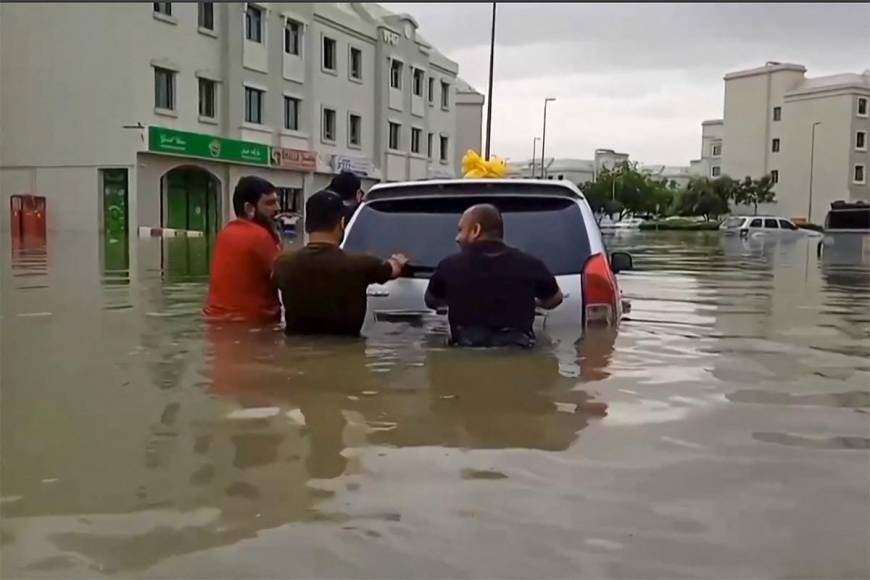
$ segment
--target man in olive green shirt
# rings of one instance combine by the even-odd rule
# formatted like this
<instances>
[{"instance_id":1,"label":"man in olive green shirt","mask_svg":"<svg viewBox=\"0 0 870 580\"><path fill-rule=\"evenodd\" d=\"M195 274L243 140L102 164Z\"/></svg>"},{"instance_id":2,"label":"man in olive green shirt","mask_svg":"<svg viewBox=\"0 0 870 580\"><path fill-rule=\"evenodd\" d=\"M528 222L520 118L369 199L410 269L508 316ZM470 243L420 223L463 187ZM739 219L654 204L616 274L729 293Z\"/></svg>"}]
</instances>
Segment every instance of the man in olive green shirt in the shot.
<instances>
[{"instance_id":1,"label":"man in olive green shirt","mask_svg":"<svg viewBox=\"0 0 870 580\"><path fill-rule=\"evenodd\" d=\"M403 254L396 254L386 261L371 255L345 253L340 247L344 235L345 221L345 209L342 199L332 191L323 191L313 194L306 203L305 223L310 242L303 248L283 253L275 262L274 277L281 294L285 312L285 333L290 334L324 334L358 336L365 318L367 303L366 289L371 284L381 284L398 277L409 261Z\"/></svg>"}]
</instances>

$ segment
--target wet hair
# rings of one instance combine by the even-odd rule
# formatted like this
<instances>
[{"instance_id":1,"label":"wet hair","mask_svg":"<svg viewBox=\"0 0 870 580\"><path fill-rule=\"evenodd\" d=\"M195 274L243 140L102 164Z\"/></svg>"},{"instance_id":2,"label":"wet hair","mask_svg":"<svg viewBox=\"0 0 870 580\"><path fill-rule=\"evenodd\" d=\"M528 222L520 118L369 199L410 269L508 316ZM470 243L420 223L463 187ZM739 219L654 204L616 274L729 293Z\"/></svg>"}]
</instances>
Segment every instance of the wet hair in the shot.
<instances>
[{"instance_id":1,"label":"wet hair","mask_svg":"<svg viewBox=\"0 0 870 580\"><path fill-rule=\"evenodd\" d=\"M344 171L333 177L329 185L329 189L339 195L344 201L353 201L357 193L361 187L361 179L355 174L348 171Z\"/></svg>"},{"instance_id":2,"label":"wet hair","mask_svg":"<svg viewBox=\"0 0 870 580\"><path fill-rule=\"evenodd\" d=\"M479 204L469 208L468 212L472 223L476 223L480 225L482 237L501 240L504 235L504 227L502 215L496 207L490 204Z\"/></svg>"},{"instance_id":3,"label":"wet hair","mask_svg":"<svg viewBox=\"0 0 870 580\"><path fill-rule=\"evenodd\" d=\"M237 217L244 217L244 208L246 202L256 206L262 195L267 195L276 191L275 185L264 179L256 176L244 176L238 181L233 194L232 202L234 211Z\"/></svg>"},{"instance_id":4,"label":"wet hair","mask_svg":"<svg viewBox=\"0 0 870 580\"><path fill-rule=\"evenodd\" d=\"M344 205L342 199L335 193L329 190L322 190L312 195L307 201L305 207L305 229L307 233L322 232L328 232L334 230L341 220L344 215Z\"/></svg>"}]
</instances>

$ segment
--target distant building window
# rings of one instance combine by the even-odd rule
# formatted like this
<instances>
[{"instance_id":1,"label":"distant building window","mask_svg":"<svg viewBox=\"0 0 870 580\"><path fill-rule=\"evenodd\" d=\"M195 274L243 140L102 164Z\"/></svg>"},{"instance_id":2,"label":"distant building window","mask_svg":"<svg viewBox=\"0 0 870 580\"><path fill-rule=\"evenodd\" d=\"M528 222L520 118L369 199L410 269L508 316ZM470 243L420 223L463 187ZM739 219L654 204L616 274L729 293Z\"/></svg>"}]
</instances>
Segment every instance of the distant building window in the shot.
<instances>
[{"instance_id":1,"label":"distant building window","mask_svg":"<svg viewBox=\"0 0 870 580\"><path fill-rule=\"evenodd\" d=\"M421 150L422 130L417 128L411 128L411 153L420 154Z\"/></svg>"},{"instance_id":2,"label":"distant building window","mask_svg":"<svg viewBox=\"0 0 870 580\"><path fill-rule=\"evenodd\" d=\"M322 68L329 71L336 71L336 42L334 39L324 36L322 46Z\"/></svg>"},{"instance_id":3,"label":"distant building window","mask_svg":"<svg viewBox=\"0 0 870 580\"><path fill-rule=\"evenodd\" d=\"M297 131L299 130L299 123L300 101L298 98L288 96L284 96L284 127L286 130Z\"/></svg>"},{"instance_id":4,"label":"distant building window","mask_svg":"<svg viewBox=\"0 0 870 580\"><path fill-rule=\"evenodd\" d=\"M263 99L264 91L249 87L245 87L245 121L249 123L259 124L263 124Z\"/></svg>"},{"instance_id":5,"label":"distant building window","mask_svg":"<svg viewBox=\"0 0 870 580\"><path fill-rule=\"evenodd\" d=\"M721 167L719 166L713 166L711 169L711 176L715 178L716 177L720 177L721 173Z\"/></svg>"},{"instance_id":6,"label":"distant building window","mask_svg":"<svg viewBox=\"0 0 870 580\"><path fill-rule=\"evenodd\" d=\"M175 111L175 72L167 69L159 68L155 67L155 107L159 109Z\"/></svg>"},{"instance_id":7,"label":"distant building window","mask_svg":"<svg viewBox=\"0 0 870 580\"><path fill-rule=\"evenodd\" d=\"M349 72L350 78L357 80L361 80L363 75L362 70L362 52L360 49L351 47L350 50L350 63Z\"/></svg>"},{"instance_id":8,"label":"distant building window","mask_svg":"<svg viewBox=\"0 0 870 580\"><path fill-rule=\"evenodd\" d=\"M779 171L777 170L771 170L770 175L771 178L771 182L775 184L779 182Z\"/></svg>"},{"instance_id":9,"label":"distant building window","mask_svg":"<svg viewBox=\"0 0 870 580\"><path fill-rule=\"evenodd\" d=\"M773 108L773 121L777 122L781 120L781 107L778 106Z\"/></svg>"},{"instance_id":10,"label":"distant building window","mask_svg":"<svg viewBox=\"0 0 870 580\"><path fill-rule=\"evenodd\" d=\"M263 39L263 10L255 5L248 4L245 14L246 39L252 42L258 43L262 43Z\"/></svg>"},{"instance_id":11,"label":"distant building window","mask_svg":"<svg viewBox=\"0 0 870 580\"><path fill-rule=\"evenodd\" d=\"M354 146L361 146L361 116L354 114L349 114L349 121L348 144Z\"/></svg>"},{"instance_id":12,"label":"distant building window","mask_svg":"<svg viewBox=\"0 0 870 580\"><path fill-rule=\"evenodd\" d=\"M198 5L198 27L209 30L214 30L214 6L212 2L200 2Z\"/></svg>"},{"instance_id":13,"label":"distant building window","mask_svg":"<svg viewBox=\"0 0 870 580\"><path fill-rule=\"evenodd\" d=\"M862 184L865 183L866 178L865 171L865 166L861 164L856 164L854 167L854 172L853 179L854 183Z\"/></svg>"},{"instance_id":14,"label":"distant building window","mask_svg":"<svg viewBox=\"0 0 870 580\"><path fill-rule=\"evenodd\" d=\"M415 68L413 74L413 93L415 96L422 97L423 93L424 78L425 74L423 70Z\"/></svg>"},{"instance_id":15,"label":"distant building window","mask_svg":"<svg viewBox=\"0 0 870 580\"><path fill-rule=\"evenodd\" d=\"M389 149L395 150L399 150L400 146L400 135L401 127L398 123L389 122L389 140L388 145Z\"/></svg>"},{"instance_id":16,"label":"distant building window","mask_svg":"<svg viewBox=\"0 0 870 580\"><path fill-rule=\"evenodd\" d=\"M718 143L717 144L713 144L711 148L711 153L712 157L721 157L722 145Z\"/></svg>"},{"instance_id":17,"label":"distant building window","mask_svg":"<svg viewBox=\"0 0 870 580\"><path fill-rule=\"evenodd\" d=\"M322 118L322 140L328 142L334 142L336 138L336 111L332 109L324 108Z\"/></svg>"},{"instance_id":18,"label":"distant building window","mask_svg":"<svg viewBox=\"0 0 870 580\"><path fill-rule=\"evenodd\" d=\"M212 119L216 117L216 83L210 79L199 78L199 116Z\"/></svg>"},{"instance_id":19,"label":"distant building window","mask_svg":"<svg viewBox=\"0 0 870 580\"><path fill-rule=\"evenodd\" d=\"M400 89L402 88L402 84L403 62L393 59L392 59L390 63L390 88Z\"/></svg>"},{"instance_id":20,"label":"distant building window","mask_svg":"<svg viewBox=\"0 0 870 580\"><path fill-rule=\"evenodd\" d=\"M285 23L284 32L284 51L286 54L298 56L301 54L302 24L293 20L287 19Z\"/></svg>"},{"instance_id":21,"label":"distant building window","mask_svg":"<svg viewBox=\"0 0 870 580\"><path fill-rule=\"evenodd\" d=\"M440 136L440 160L442 163L446 163L448 159L449 155L449 140L447 136Z\"/></svg>"},{"instance_id":22,"label":"distant building window","mask_svg":"<svg viewBox=\"0 0 870 580\"><path fill-rule=\"evenodd\" d=\"M433 157L433 147L434 133L428 131L427 140L427 158L431 160Z\"/></svg>"},{"instance_id":23,"label":"distant building window","mask_svg":"<svg viewBox=\"0 0 870 580\"><path fill-rule=\"evenodd\" d=\"M448 83L441 81L441 106L444 110L449 109L450 101L450 86Z\"/></svg>"},{"instance_id":24,"label":"distant building window","mask_svg":"<svg viewBox=\"0 0 870 580\"><path fill-rule=\"evenodd\" d=\"M771 151L774 152L779 152L780 150L780 140L779 138L776 138L772 139Z\"/></svg>"},{"instance_id":25,"label":"distant building window","mask_svg":"<svg viewBox=\"0 0 870 580\"><path fill-rule=\"evenodd\" d=\"M168 16L172 15L172 2L153 2L153 10L155 13L162 14Z\"/></svg>"},{"instance_id":26,"label":"distant building window","mask_svg":"<svg viewBox=\"0 0 870 580\"><path fill-rule=\"evenodd\" d=\"M860 116L868 116L868 98L857 98L857 114Z\"/></svg>"},{"instance_id":27,"label":"distant building window","mask_svg":"<svg viewBox=\"0 0 870 580\"><path fill-rule=\"evenodd\" d=\"M867 150L867 132L863 131L858 131L856 134L855 144L855 148L859 150Z\"/></svg>"},{"instance_id":28,"label":"distant building window","mask_svg":"<svg viewBox=\"0 0 870 580\"><path fill-rule=\"evenodd\" d=\"M428 80L428 103L434 103L435 99L435 79L431 77Z\"/></svg>"}]
</instances>

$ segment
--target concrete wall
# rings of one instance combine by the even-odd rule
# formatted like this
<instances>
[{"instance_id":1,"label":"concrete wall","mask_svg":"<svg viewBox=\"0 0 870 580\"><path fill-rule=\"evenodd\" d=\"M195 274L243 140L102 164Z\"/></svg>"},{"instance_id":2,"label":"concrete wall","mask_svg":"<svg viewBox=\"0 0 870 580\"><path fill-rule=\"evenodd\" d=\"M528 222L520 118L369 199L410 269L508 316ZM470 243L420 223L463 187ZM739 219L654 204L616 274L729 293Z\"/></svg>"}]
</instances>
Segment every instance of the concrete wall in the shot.
<instances>
[{"instance_id":1,"label":"concrete wall","mask_svg":"<svg viewBox=\"0 0 870 580\"><path fill-rule=\"evenodd\" d=\"M482 142L484 96L475 92L456 92L456 112L455 151L453 161L454 167L459 174L462 170L462 158L468 150L474 150L483 155L484 151L481 149L485 146ZM490 153L497 155L496 150Z\"/></svg>"}]
</instances>

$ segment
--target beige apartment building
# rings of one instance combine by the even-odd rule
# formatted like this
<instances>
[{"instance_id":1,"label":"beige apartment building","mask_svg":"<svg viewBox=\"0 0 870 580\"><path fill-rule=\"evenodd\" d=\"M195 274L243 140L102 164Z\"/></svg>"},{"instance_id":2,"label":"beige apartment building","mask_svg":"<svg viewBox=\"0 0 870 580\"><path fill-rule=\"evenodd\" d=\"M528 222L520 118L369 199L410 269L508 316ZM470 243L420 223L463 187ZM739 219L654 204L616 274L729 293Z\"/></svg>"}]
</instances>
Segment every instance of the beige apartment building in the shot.
<instances>
[{"instance_id":1,"label":"beige apartment building","mask_svg":"<svg viewBox=\"0 0 870 580\"><path fill-rule=\"evenodd\" d=\"M421 35L415 18L369 3L182 2L116 3L1 3L0 12L0 230L10 227L10 196L30 194L46 197L49 230L111 231L135 236L139 226L214 231L231 215L231 191L242 174L259 174L278 186L284 208L300 211L305 196L326 185L334 174L347 168L361 175L366 183L457 175L456 154L459 147L480 147L481 102L467 103L457 64L443 55ZM457 102L462 102L463 123L457 123Z\"/></svg>"},{"instance_id":2,"label":"beige apartment building","mask_svg":"<svg viewBox=\"0 0 870 580\"><path fill-rule=\"evenodd\" d=\"M764 210L821 223L834 200L870 200L867 171L870 164L868 153L868 135L870 128L870 71L813 78L806 78L806 68L798 64L770 62L761 67L726 74L724 78L724 119L707 121L702 124L702 145L701 158L692 162L693 171L714 178L724 174L737 179L770 175L775 183L776 203Z\"/></svg>"}]
</instances>

